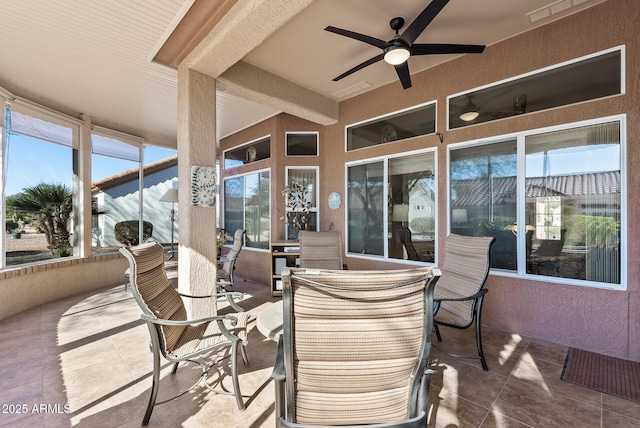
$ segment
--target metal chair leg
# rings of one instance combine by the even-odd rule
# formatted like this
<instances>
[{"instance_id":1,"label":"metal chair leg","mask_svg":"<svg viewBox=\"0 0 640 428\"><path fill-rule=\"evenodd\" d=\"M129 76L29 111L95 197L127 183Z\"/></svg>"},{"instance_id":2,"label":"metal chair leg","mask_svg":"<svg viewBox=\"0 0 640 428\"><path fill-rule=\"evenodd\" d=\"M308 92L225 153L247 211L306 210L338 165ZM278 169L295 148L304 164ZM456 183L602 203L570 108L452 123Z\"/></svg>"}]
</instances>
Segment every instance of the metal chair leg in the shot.
<instances>
[{"instance_id":1,"label":"metal chair leg","mask_svg":"<svg viewBox=\"0 0 640 428\"><path fill-rule=\"evenodd\" d=\"M152 386L150 396L147 408L143 419L142 426L147 426L149 422L156 400L159 386L160 378L160 373L161 367L159 350L154 345L153 354L153 363Z\"/></svg>"},{"instance_id":2,"label":"metal chair leg","mask_svg":"<svg viewBox=\"0 0 640 428\"><path fill-rule=\"evenodd\" d=\"M488 367L485 358L483 350L482 342L481 329L481 314L483 299L484 296L480 296L477 301L475 322L476 324L476 344L480 361L484 371L488 371Z\"/></svg>"}]
</instances>

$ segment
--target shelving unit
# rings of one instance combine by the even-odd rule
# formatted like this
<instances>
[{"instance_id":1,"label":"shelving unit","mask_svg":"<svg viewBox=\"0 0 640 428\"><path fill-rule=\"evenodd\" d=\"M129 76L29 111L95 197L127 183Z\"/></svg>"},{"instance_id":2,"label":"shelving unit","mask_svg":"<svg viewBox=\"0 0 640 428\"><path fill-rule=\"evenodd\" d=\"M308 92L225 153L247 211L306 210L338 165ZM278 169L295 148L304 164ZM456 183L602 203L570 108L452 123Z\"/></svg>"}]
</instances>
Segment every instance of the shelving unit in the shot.
<instances>
[{"instance_id":1,"label":"shelving unit","mask_svg":"<svg viewBox=\"0 0 640 428\"><path fill-rule=\"evenodd\" d=\"M284 267L294 267L299 265L299 242L295 241L275 241L270 243L271 261L271 292L272 296L278 296L282 295L282 282L280 273Z\"/></svg>"}]
</instances>

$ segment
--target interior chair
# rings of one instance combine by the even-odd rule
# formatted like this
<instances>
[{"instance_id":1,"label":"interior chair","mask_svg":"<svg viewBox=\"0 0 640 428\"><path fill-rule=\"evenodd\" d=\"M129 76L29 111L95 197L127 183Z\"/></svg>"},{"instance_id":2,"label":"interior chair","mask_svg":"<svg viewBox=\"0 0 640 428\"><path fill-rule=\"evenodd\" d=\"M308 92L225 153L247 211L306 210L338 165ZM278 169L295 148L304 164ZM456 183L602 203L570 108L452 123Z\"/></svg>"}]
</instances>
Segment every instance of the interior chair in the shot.
<instances>
[{"instance_id":1,"label":"interior chair","mask_svg":"<svg viewBox=\"0 0 640 428\"><path fill-rule=\"evenodd\" d=\"M327 231L319 232L302 230L299 232L300 254L300 267L337 270L347 269L347 266L343 263L341 235L339 231Z\"/></svg>"},{"instance_id":2,"label":"interior chair","mask_svg":"<svg viewBox=\"0 0 640 428\"><path fill-rule=\"evenodd\" d=\"M244 235L247 231L243 229L237 229L234 234L234 237L232 247L229 252L219 258L217 262L217 281L219 290L226 290L226 287L235 285L234 275L235 263L243 246Z\"/></svg>"},{"instance_id":3,"label":"interior chair","mask_svg":"<svg viewBox=\"0 0 640 428\"><path fill-rule=\"evenodd\" d=\"M433 290L440 273L437 268L427 268L378 271L362 271L285 268L283 272L283 333L279 340L273 374L275 389L276 427L325 427L340 426L377 428L388 427L414 428L426 426L431 375L436 372L428 368L427 358L430 352L433 327Z\"/></svg>"},{"instance_id":4,"label":"interior chair","mask_svg":"<svg viewBox=\"0 0 640 428\"><path fill-rule=\"evenodd\" d=\"M179 362L190 362L200 365L202 372L198 380L187 390L169 399L156 403L161 404L183 395L201 383L209 390L222 394L235 395L239 410L244 410L245 406L239 387L236 361L239 349L245 365L249 363L246 354L248 314L236 304L234 299L242 297L242 293L225 293L208 296L190 296L178 293L168 280L164 266L164 251L161 245L154 241L131 247L124 247L119 250L129 262L132 294L142 311L141 317L147 324L151 338L150 348L153 354L153 367L152 386L149 400L142 424L147 425L155 405L159 387L161 366L160 356L173 363L172 374L176 374ZM198 319L189 319L182 298L205 298L210 300L214 316ZM231 392L221 386L222 378L215 380L220 388L216 389L207 379L208 371L228 360L230 364L231 379L233 388ZM227 298L231 307L239 313L217 315L217 303L219 298ZM213 361L207 366L195 359L204 356Z\"/></svg>"},{"instance_id":5,"label":"interior chair","mask_svg":"<svg viewBox=\"0 0 640 428\"><path fill-rule=\"evenodd\" d=\"M475 237L452 234L447 237L445 244L444 264L440 268L442 274L434 295L435 304L434 313L435 332L439 341L442 341L439 325L443 325L460 329L466 329L475 323L475 331L478 356L470 356L464 358L476 358L480 360L484 371L488 369L482 346L481 325L481 316L484 297L488 290L484 287L490 268L490 249L495 240L495 237Z\"/></svg>"}]
</instances>

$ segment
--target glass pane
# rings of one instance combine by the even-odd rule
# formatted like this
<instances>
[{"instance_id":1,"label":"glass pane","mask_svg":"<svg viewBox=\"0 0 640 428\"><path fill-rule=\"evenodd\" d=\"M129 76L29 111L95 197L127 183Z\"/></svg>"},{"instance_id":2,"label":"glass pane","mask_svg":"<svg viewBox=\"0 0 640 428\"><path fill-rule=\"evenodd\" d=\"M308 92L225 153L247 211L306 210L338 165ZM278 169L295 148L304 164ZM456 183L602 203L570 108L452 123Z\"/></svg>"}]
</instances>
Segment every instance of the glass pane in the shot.
<instances>
[{"instance_id":1,"label":"glass pane","mask_svg":"<svg viewBox=\"0 0 640 428\"><path fill-rule=\"evenodd\" d=\"M428 134L435 132L435 103L430 104L418 107L409 111L405 111L370 121L365 123L347 127L347 150L352 150L382 144Z\"/></svg>"},{"instance_id":2,"label":"glass pane","mask_svg":"<svg viewBox=\"0 0 640 428\"><path fill-rule=\"evenodd\" d=\"M450 156L450 187L451 200L450 215L451 233L472 236L494 236L496 240L491 249L491 267L495 268L517 270L517 241L514 226L516 219L517 187L517 170L516 139L501 143L452 150Z\"/></svg>"},{"instance_id":3,"label":"glass pane","mask_svg":"<svg viewBox=\"0 0 640 428\"><path fill-rule=\"evenodd\" d=\"M434 262L435 220L435 194L434 153L425 153L415 156L389 159L389 168L388 186L391 205L389 219L389 225L388 254L390 258L404 259L428 262Z\"/></svg>"},{"instance_id":4,"label":"glass pane","mask_svg":"<svg viewBox=\"0 0 640 428\"><path fill-rule=\"evenodd\" d=\"M12 266L74 255L74 237L71 233L73 229L73 192L76 168L73 161L77 158L77 151L69 147L14 133L10 133L7 139L6 191L6 239L5 253L7 266Z\"/></svg>"},{"instance_id":5,"label":"glass pane","mask_svg":"<svg viewBox=\"0 0 640 428\"><path fill-rule=\"evenodd\" d=\"M270 218L270 195L269 191L270 187L269 171L258 174L252 174L245 177L245 212L246 246L254 248L269 249L270 228L269 226Z\"/></svg>"},{"instance_id":6,"label":"glass pane","mask_svg":"<svg viewBox=\"0 0 640 428\"><path fill-rule=\"evenodd\" d=\"M179 226L180 222L177 216L178 203L163 200L167 199L173 200L172 196L178 196L167 192L172 189L178 189L178 166L177 151L158 147L146 146L144 150L144 158L143 219L151 224L153 228L153 238L172 251L177 249L176 245L179 241Z\"/></svg>"},{"instance_id":7,"label":"glass pane","mask_svg":"<svg viewBox=\"0 0 640 428\"><path fill-rule=\"evenodd\" d=\"M349 167L348 172L347 208L348 224L348 252L384 256L384 218L385 212L383 162L376 162L369 164Z\"/></svg>"},{"instance_id":8,"label":"glass pane","mask_svg":"<svg viewBox=\"0 0 640 428\"><path fill-rule=\"evenodd\" d=\"M317 230L317 170L314 168L291 168L287 170L287 176L288 184L285 189L286 217L286 227L285 238L292 240L297 239L299 230Z\"/></svg>"},{"instance_id":9,"label":"glass pane","mask_svg":"<svg viewBox=\"0 0 640 428\"><path fill-rule=\"evenodd\" d=\"M131 237L134 232L139 231L139 225L134 224L139 222L140 211L139 172L140 163L102 155L92 154L92 252L104 252L115 251L124 244L132 243L124 240ZM157 215L168 219L169 211L160 211L156 209ZM116 234L116 227L119 223L118 231ZM131 222L125 224L121 222Z\"/></svg>"},{"instance_id":10,"label":"glass pane","mask_svg":"<svg viewBox=\"0 0 640 428\"><path fill-rule=\"evenodd\" d=\"M620 284L620 259L621 179L620 175L621 153L619 121L526 137L526 218L534 230L531 251L528 255L527 272L532 274Z\"/></svg>"},{"instance_id":11,"label":"glass pane","mask_svg":"<svg viewBox=\"0 0 640 428\"><path fill-rule=\"evenodd\" d=\"M244 177L234 178L226 179L224 183L225 188L224 197L224 228L229 234L233 234L235 230L244 228Z\"/></svg>"},{"instance_id":12,"label":"glass pane","mask_svg":"<svg viewBox=\"0 0 640 428\"><path fill-rule=\"evenodd\" d=\"M286 133L286 156L318 156L318 133Z\"/></svg>"},{"instance_id":13,"label":"glass pane","mask_svg":"<svg viewBox=\"0 0 640 428\"><path fill-rule=\"evenodd\" d=\"M229 150L224 153L224 168L227 169L268 158L270 157L270 136L246 145L233 149Z\"/></svg>"},{"instance_id":14,"label":"glass pane","mask_svg":"<svg viewBox=\"0 0 640 428\"><path fill-rule=\"evenodd\" d=\"M540 72L449 99L449 129L453 129L513 116L596 99L622 93L621 74L622 54L620 49L591 58L584 59L564 66Z\"/></svg>"}]
</instances>

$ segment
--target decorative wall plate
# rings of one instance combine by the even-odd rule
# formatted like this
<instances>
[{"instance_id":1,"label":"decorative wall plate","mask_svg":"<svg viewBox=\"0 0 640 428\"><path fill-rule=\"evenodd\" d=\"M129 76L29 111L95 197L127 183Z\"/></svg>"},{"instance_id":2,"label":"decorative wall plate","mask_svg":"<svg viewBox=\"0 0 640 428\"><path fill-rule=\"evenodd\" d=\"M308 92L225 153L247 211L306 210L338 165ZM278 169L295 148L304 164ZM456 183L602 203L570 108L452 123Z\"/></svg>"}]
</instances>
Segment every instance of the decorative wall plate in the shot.
<instances>
[{"instance_id":1,"label":"decorative wall plate","mask_svg":"<svg viewBox=\"0 0 640 428\"><path fill-rule=\"evenodd\" d=\"M211 207L215 206L216 180L215 167L205 166L199 166L193 165L191 169L191 186L192 206L206 206Z\"/></svg>"},{"instance_id":2,"label":"decorative wall plate","mask_svg":"<svg viewBox=\"0 0 640 428\"><path fill-rule=\"evenodd\" d=\"M329 195L328 200L328 204L330 209L334 210L338 209L341 205L341 196L338 192L333 192Z\"/></svg>"}]
</instances>

